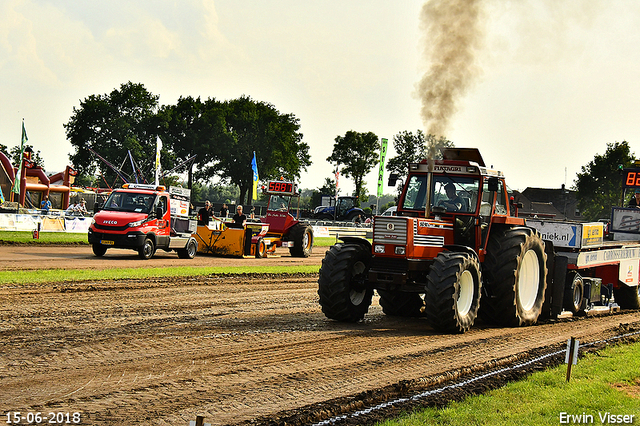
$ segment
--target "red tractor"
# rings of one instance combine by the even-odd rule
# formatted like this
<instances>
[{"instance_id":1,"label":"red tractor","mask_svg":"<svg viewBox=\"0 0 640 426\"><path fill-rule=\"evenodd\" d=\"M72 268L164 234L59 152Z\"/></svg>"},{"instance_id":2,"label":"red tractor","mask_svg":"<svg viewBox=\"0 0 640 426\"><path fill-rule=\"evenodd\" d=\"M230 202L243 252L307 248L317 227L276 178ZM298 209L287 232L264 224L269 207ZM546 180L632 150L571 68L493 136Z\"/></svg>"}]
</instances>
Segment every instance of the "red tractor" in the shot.
<instances>
[{"instance_id":1,"label":"red tractor","mask_svg":"<svg viewBox=\"0 0 640 426\"><path fill-rule=\"evenodd\" d=\"M542 310L545 294L547 273L545 244L536 230L526 226L524 219L516 217L515 206L511 204L503 174L486 167L477 149L450 149L443 152L443 160L427 160L409 165L409 172L398 203L397 216L375 216L373 228L373 243L361 238L345 237L326 253L319 275L319 301L326 316L339 321L357 321L363 318L371 303L374 290L380 295L380 304L387 315L404 316L424 316L434 329L447 332L462 333L470 328L479 313L485 320L502 325L527 325L535 323Z\"/></svg>"},{"instance_id":2,"label":"red tractor","mask_svg":"<svg viewBox=\"0 0 640 426\"><path fill-rule=\"evenodd\" d=\"M276 247L285 247L289 248L290 254L296 257L306 257L310 256L313 246L313 231L311 226L298 220L299 216L299 200L300 194L295 183L289 181L278 180L274 181L269 181L267 187L262 190L270 196L267 208L266 216L262 218L262 221L269 224L269 230L264 238L270 252L275 251ZM295 218L291 213L292 206L291 202L298 199L298 208Z\"/></svg>"}]
</instances>

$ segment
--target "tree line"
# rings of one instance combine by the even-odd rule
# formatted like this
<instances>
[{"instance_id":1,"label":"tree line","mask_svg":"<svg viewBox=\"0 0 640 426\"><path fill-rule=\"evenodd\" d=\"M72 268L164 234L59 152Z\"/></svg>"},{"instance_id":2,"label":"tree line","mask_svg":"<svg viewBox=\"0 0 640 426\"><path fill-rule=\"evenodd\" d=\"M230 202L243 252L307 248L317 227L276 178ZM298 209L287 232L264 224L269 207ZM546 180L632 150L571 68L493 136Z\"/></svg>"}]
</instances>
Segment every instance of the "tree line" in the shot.
<instances>
[{"instance_id":1,"label":"tree line","mask_svg":"<svg viewBox=\"0 0 640 426\"><path fill-rule=\"evenodd\" d=\"M198 194L212 191L199 191L215 178L222 185L238 187L238 202L250 204L253 175L250 165L255 151L260 181L282 178L297 181L311 164L308 145L303 141L299 120L293 113L283 114L272 104L254 100L244 95L237 99L222 101L212 98L180 97L174 105L159 105L159 96L152 94L142 84L129 82L105 95L90 95L73 108L72 116L64 126L67 137L75 151L69 159L79 173L78 184L88 186L119 186L123 179L154 181L156 142L159 137L162 142L161 161L162 171L182 167L175 172L187 174L187 187L192 188L199 183ZM611 169L632 164L633 156L627 142L608 144L605 155L598 155L578 173L574 185L583 215L590 220L604 214L616 200L619 186L618 175ZM368 199L364 178L379 162L380 140L373 132L358 132L351 130L335 138L332 152L325 161L336 165L341 177L352 178L355 188L354 195L364 202ZM418 132L401 131L391 140L397 156L388 159L385 170L406 177L408 164L439 154L440 148L454 146L453 142L443 137L438 138ZM315 194L335 194L335 180L333 176L325 179L325 183ZM173 183L176 175L164 177Z\"/></svg>"}]
</instances>

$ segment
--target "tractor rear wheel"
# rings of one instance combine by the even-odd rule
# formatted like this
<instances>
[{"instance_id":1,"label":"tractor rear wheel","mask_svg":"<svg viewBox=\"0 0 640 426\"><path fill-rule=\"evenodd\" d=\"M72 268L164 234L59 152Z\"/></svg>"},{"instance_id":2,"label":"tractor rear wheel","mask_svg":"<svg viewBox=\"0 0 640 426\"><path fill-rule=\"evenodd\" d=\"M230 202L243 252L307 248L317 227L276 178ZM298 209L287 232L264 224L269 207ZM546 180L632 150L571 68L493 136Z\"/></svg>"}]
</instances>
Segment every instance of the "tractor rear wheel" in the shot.
<instances>
[{"instance_id":1,"label":"tractor rear wheel","mask_svg":"<svg viewBox=\"0 0 640 426\"><path fill-rule=\"evenodd\" d=\"M366 286L367 276L372 256L366 246L357 244L344 244L340 243L333 246L327 251L319 272L319 285L318 292L320 305L325 316L332 319L345 322L356 322L362 319L370 306L374 290Z\"/></svg>"},{"instance_id":2,"label":"tractor rear wheel","mask_svg":"<svg viewBox=\"0 0 640 426\"><path fill-rule=\"evenodd\" d=\"M380 304L384 313L389 316L410 317L417 317L423 315L424 307L424 301L420 295L416 293L408 293L396 291L382 290L377 290L380 297Z\"/></svg>"},{"instance_id":3,"label":"tractor rear wheel","mask_svg":"<svg viewBox=\"0 0 640 426\"><path fill-rule=\"evenodd\" d=\"M300 224L302 223L298 223L293 226L289 232L289 240L293 241L293 247L290 247L290 255L296 257L309 257L311 254L313 246L313 230L311 226Z\"/></svg>"},{"instance_id":4,"label":"tractor rear wheel","mask_svg":"<svg viewBox=\"0 0 640 426\"><path fill-rule=\"evenodd\" d=\"M489 322L505 326L525 326L535 324L541 312L545 297L547 269L544 243L536 230L524 227L515 227L498 232L490 237L484 267L485 274L484 291L480 313L481 318Z\"/></svg>"},{"instance_id":5,"label":"tractor rear wheel","mask_svg":"<svg viewBox=\"0 0 640 426\"><path fill-rule=\"evenodd\" d=\"M438 331L452 333L464 333L472 326L478 313L481 291L481 276L479 262L475 257L466 253L440 252L436 258L430 270L427 280L425 299L427 320L431 326Z\"/></svg>"},{"instance_id":6,"label":"tractor rear wheel","mask_svg":"<svg viewBox=\"0 0 640 426\"><path fill-rule=\"evenodd\" d=\"M617 287L614 287L613 290L615 302L623 309L640 309L640 286L629 286L622 284Z\"/></svg>"}]
</instances>

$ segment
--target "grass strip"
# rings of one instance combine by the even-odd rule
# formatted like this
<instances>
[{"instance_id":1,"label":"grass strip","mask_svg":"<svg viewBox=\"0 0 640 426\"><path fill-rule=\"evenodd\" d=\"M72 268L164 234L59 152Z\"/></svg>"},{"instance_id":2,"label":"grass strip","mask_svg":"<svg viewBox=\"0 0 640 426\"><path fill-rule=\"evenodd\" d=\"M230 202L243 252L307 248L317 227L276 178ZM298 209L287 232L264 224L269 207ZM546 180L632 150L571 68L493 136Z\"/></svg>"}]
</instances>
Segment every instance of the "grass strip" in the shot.
<instances>
[{"instance_id":1,"label":"grass strip","mask_svg":"<svg viewBox=\"0 0 640 426\"><path fill-rule=\"evenodd\" d=\"M573 368L570 382L566 382L566 364L561 366L534 373L525 380L511 383L502 388L458 402L453 402L443 409L431 408L404 415L397 419L378 423L379 426L399 426L438 425L456 426L479 425L547 425L570 424L640 424L640 341L629 345L620 345L609 347L581 358Z\"/></svg>"},{"instance_id":2,"label":"grass strip","mask_svg":"<svg viewBox=\"0 0 640 426\"><path fill-rule=\"evenodd\" d=\"M45 232L40 232L39 239L34 239L31 232L25 231L0 231L0 243L29 244L41 245L54 244L73 244L88 245L87 237L86 233ZM327 247L336 243L336 237L316 237L314 240L314 246L319 247Z\"/></svg>"},{"instance_id":3,"label":"grass strip","mask_svg":"<svg viewBox=\"0 0 640 426\"><path fill-rule=\"evenodd\" d=\"M292 266L247 266L219 267L181 267L159 268L117 268L100 270L86 269L64 269L34 270L0 271L0 284L23 284L57 282L67 282L93 280L126 279L137 279L170 277L205 276L215 274L290 274L296 273L311 274L319 272L319 265L296 265Z\"/></svg>"}]
</instances>

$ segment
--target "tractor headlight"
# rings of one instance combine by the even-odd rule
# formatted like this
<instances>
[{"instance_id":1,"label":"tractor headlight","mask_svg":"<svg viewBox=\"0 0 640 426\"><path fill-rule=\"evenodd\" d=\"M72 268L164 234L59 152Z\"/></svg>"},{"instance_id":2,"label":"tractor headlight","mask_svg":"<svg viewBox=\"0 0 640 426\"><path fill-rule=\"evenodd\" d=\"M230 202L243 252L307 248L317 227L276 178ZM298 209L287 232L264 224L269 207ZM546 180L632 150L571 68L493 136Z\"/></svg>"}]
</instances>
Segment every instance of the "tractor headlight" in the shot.
<instances>
[{"instance_id":1,"label":"tractor headlight","mask_svg":"<svg viewBox=\"0 0 640 426\"><path fill-rule=\"evenodd\" d=\"M383 245L375 245L374 248L374 252L377 254L381 254L385 253L385 246Z\"/></svg>"},{"instance_id":2,"label":"tractor headlight","mask_svg":"<svg viewBox=\"0 0 640 426\"><path fill-rule=\"evenodd\" d=\"M396 246L395 249L395 254L398 255L405 255L406 251L406 248L403 246Z\"/></svg>"}]
</instances>

